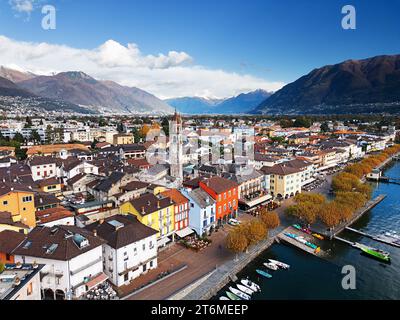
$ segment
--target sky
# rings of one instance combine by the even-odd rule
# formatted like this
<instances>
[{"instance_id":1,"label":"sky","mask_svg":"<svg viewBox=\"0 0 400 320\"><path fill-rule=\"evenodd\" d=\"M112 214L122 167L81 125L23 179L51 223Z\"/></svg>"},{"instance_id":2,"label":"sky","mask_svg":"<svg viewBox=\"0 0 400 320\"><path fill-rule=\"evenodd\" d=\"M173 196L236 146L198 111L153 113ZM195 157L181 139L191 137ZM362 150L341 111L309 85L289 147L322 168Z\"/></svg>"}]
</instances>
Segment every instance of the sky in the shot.
<instances>
[{"instance_id":1,"label":"sky","mask_svg":"<svg viewBox=\"0 0 400 320\"><path fill-rule=\"evenodd\" d=\"M125 0L0 0L0 65L41 74L50 74L65 71L83 71L97 79L112 80L124 85L139 87L162 98L189 96L199 96L213 98L222 98L261 88L273 92L316 68L350 59L359 59L385 54L400 54L400 25L398 18L400 11L400 0L279 0ZM356 8L356 30L346 30L342 28L342 7L349 4ZM44 30L42 26L42 7L50 4L56 9L56 29Z\"/></svg>"}]
</instances>

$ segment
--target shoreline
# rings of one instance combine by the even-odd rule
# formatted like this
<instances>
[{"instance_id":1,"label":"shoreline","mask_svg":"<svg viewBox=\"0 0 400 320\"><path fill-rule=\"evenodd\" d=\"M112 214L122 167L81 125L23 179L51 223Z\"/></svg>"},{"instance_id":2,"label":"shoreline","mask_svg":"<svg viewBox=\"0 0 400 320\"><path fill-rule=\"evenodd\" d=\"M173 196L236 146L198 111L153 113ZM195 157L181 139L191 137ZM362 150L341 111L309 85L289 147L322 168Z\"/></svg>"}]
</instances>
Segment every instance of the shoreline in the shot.
<instances>
[{"instance_id":1,"label":"shoreline","mask_svg":"<svg viewBox=\"0 0 400 320\"><path fill-rule=\"evenodd\" d=\"M264 240L250 248L247 253L242 253L237 255L237 258L230 260L216 269L209 275L203 275L208 278L203 281L195 288L180 299L185 300L209 300L214 296L226 285L231 281L237 280L237 274L241 271L258 256L275 243L279 233L269 238ZM186 289L185 287L182 291Z\"/></svg>"},{"instance_id":2,"label":"shoreline","mask_svg":"<svg viewBox=\"0 0 400 320\"><path fill-rule=\"evenodd\" d=\"M210 272L199 277L197 281L179 290L169 297L167 299L174 299L175 296L182 300L209 300L214 296L226 285L230 282L237 280L237 274L239 273L258 256L272 246L275 242L279 242L279 235L287 228L280 225L279 230L272 230L271 233L275 231L273 236L260 242L252 247L245 253L238 254L236 258L229 261ZM350 221L345 223L332 233L329 231L318 231L332 241L334 236L341 232L348 226L354 223L366 213L377 205L386 198L386 195L379 195L374 199L369 201L361 208L358 211ZM397 153L384 161L384 162L377 167L378 169L382 170L393 162L395 157L399 157L400 153ZM189 291L188 294L184 292Z\"/></svg>"}]
</instances>

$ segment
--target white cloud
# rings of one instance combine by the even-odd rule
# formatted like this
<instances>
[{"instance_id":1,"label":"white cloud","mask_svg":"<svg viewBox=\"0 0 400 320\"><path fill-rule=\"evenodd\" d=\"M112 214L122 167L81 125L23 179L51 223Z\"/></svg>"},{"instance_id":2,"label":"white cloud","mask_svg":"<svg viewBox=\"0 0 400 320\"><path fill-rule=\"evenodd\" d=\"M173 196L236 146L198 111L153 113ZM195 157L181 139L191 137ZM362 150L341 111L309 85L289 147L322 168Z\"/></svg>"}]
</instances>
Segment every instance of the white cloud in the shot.
<instances>
[{"instance_id":1,"label":"white cloud","mask_svg":"<svg viewBox=\"0 0 400 320\"><path fill-rule=\"evenodd\" d=\"M7 66L16 66L21 69L39 74L50 74L65 71L82 71L98 79L112 80L124 85L137 87L152 93L161 98L166 98L184 96L197 96L219 98L230 96L260 88L270 91L276 91L285 84L280 82L271 82L257 77L208 68L203 66L195 65L191 56L184 52L171 51L165 54L151 55L144 55L135 43L131 43L125 46L113 40L109 40L94 49L80 49L62 45L43 43L37 43L17 41L0 35L0 64Z\"/></svg>"},{"instance_id":2,"label":"white cloud","mask_svg":"<svg viewBox=\"0 0 400 320\"><path fill-rule=\"evenodd\" d=\"M11 5L12 9L19 13L24 13L28 15L30 15L33 10L34 10L34 4L35 0L9 0L9 4Z\"/></svg>"}]
</instances>

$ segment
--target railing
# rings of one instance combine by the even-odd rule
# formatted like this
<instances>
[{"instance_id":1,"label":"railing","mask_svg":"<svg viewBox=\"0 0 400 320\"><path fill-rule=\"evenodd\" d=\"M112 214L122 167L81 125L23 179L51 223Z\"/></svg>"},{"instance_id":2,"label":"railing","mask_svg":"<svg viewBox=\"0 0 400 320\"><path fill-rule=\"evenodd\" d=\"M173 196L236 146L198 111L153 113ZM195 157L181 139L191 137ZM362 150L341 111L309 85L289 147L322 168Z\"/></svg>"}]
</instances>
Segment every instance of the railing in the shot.
<instances>
[{"instance_id":1,"label":"railing","mask_svg":"<svg viewBox=\"0 0 400 320\"><path fill-rule=\"evenodd\" d=\"M96 259L79 268L78 268L75 270L71 270L70 273L72 275L74 275L86 269L87 268L92 266L96 264L97 263L102 261L102 257L100 257Z\"/></svg>"}]
</instances>

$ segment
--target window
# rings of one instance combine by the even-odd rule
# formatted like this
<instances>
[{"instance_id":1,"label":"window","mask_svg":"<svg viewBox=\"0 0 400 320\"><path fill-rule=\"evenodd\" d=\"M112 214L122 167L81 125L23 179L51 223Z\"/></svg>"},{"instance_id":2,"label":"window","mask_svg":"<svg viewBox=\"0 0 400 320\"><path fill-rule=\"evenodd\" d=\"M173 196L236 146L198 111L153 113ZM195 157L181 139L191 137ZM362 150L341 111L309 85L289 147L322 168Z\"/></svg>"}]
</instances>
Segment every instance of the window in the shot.
<instances>
[{"instance_id":1,"label":"window","mask_svg":"<svg viewBox=\"0 0 400 320\"><path fill-rule=\"evenodd\" d=\"M124 282L127 282L129 280L129 276L127 272L124 276Z\"/></svg>"},{"instance_id":2,"label":"window","mask_svg":"<svg viewBox=\"0 0 400 320\"><path fill-rule=\"evenodd\" d=\"M32 196L26 196L22 198L22 201L25 202L31 202L32 200Z\"/></svg>"},{"instance_id":3,"label":"window","mask_svg":"<svg viewBox=\"0 0 400 320\"><path fill-rule=\"evenodd\" d=\"M3 201L3 205L8 205L8 201Z\"/></svg>"},{"instance_id":4,"label":"window","mask_svg":"<svg viewBox=\"0 0 400 320\"><path fill-rule=\"evenodd\" d=\"M143 251L147 250L146 249L146 245L144 243L142 246Z\"/></svg>"},{"instance_id":5,"label":"window","mask_svg":"<svg viewBox=\"0 0 400 320\"><path fill-rule=\"evenodd\" d=\"M231 197L231 191L229 189L228 196L229 197Z\"/></svg>"},{"instance_id":6,"label":"window","mask_svg":"<svg viewBox=\"0 0 400 320\"><path fill-rule=\"evenodd\" d=\"M226 200L226 191L224 194L224 200Z\"/></svg>"}]
</instances>

